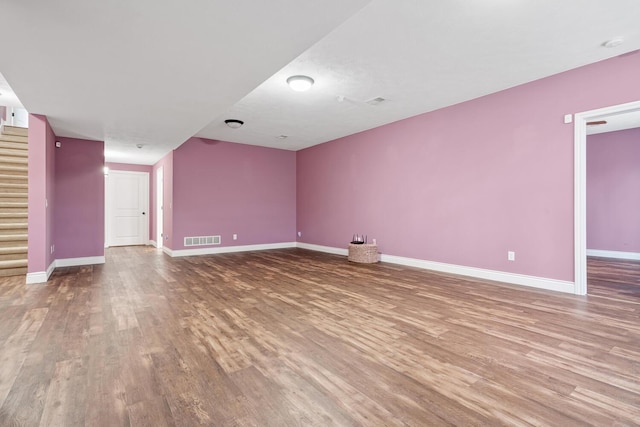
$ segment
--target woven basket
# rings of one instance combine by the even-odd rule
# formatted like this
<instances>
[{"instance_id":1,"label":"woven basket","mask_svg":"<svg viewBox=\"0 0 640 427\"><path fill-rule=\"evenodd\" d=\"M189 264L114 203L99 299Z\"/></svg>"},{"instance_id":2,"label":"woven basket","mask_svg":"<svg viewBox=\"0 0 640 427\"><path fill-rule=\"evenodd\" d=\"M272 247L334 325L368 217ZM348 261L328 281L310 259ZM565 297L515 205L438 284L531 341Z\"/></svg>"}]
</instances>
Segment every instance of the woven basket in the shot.
<instances>
[{"instance_id":1,"label":"woven basket","mask_svg":"<svg viewBox=\"0 0 640 427\"><path fill-rule=\"evenodd\" d=\"M362 263L376 263L379 261L378 256L378 249L376 244L349 244L348 253L348 260L353 262Z\"/></svg>"}]
</instances>

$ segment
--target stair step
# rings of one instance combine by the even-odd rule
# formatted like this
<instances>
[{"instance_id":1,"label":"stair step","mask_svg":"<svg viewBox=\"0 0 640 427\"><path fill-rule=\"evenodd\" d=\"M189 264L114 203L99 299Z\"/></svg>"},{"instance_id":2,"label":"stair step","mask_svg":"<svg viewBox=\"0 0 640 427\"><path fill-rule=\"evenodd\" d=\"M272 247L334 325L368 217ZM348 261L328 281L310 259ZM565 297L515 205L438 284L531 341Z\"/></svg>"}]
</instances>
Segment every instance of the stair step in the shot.
<instances>
[{"instance_id":1,"label":"stair step","mask_svg":"<svg viewBox=\"0 0 640 427\"><path fill-rule=\"evenodd\" d=\"M13 184L21 184L28 185L28 176L26 175L18 175L4 174L0 173L0 183Z\"/></svg>"},{"instance_id":2,"label":"stair step","mask_svg":"<svg viewBox=\"0 0 640 427\"><path fill-rule=\"evenodd\" d=\"M27 213L25 212L23 213L18 213L11 217L6 217L0 216L0 225L10 224L21 223L28 223ZM21 215L22 216L17 216L17 215ZM1 212L4 213L6 212Z\"/></svg>"},{"instance_id":3,"label":"stair step","mask_svg":"<svg viewBox=\"0 0 640 427\"><path fill-rule=\"evenodd\" d=\"M0 163L0 174L7 175L12 175L18 177L28 177L28 169L27 165L9 165Z\"/></svg>"},{"instance_id":4,"label":"stair step","mask_svg":"<svg viewBox=\"0 0 640 427\"><path fill-rule=\"evenodd\" d=\"M0 136L0 148L16 149L28 152L28 144L25 142L18 142L9 140L4 136Z\"/></svg>"},{"instance_id":5,"label":"stair step","mask_svg":"<svg viewBox=\"0 0 640 427\"><path fill-rule=\"evenodd\" d=\"M7 234L5 235L0 235L0 242L14 242L25 241L29 238L27 234ZM7 248L8 245L3 246ZM12 245L10 246L14 246L16 245Z\"/></svg>"},{"instance_id":6,"label":"stair step","mask_svg":"<svg viewBox=\"0 0 640 427\"><path fill-rule=\"evenodd\" d=\"M13 230L15 230L19 233L28 228L28 223L0 223L0 231Z\"/></svg>"},{"instance_id":7,"label":"stair step","mask_svg":"<svg viewBox=\"0 0 640 427\"><path fill-rule=\"evenodd\" d=\"M15 166L22 165L26 168L28 164L28 161L27 157L11 156L4 155L0 155L0 165Z\"/></svg>"},{"instance_id":8,"label":"stair step","mask_svg":"<svg viewBox=\"0 0 640 427\"><path fill-rule=\"evenodd\" d=\"M29 184L25 183L5 182L0 179L0 192L23 192L28 191L28 185Z\"/></svg>"},{"instance_id":9,"label":"stair step","mask_svg":"<svg viewBox=\"0 0 640 427\"><path fill-rule=\"evenodd\" d=\"M20 145L22 147L28 147L28 137L23 136L9 135L3 134L1 135L0 136L0 142L7 143L12 143Z\"/></svg>"},{"instance_id":10,"label":"stair step","mask_svg":"<svg viewBox=\"0 0 640 427\"><path fill-rule=\"evenodd\" d=\"M0 192L0 202L18 202L16 203L26 202L28 199L28 193L14 193Z\"/></svg>"},{"instance_id":11,"label":"stair step","mask_svg":"<svg viewBox=\"0 0 640 427\"><path fill-rule=\"evenodd\" d=\"M7 269L23 267L27 267L27 260L25 259L21 259L19 260L10 260L0 261L0 269Z\"/></svg>"},{"instance_id":12,"label":"stair step","mask_svg":"<svg viewBox=\"0 0 640 427\"><path fill-rule=\"evenodd\" d=\"M6 200L0 199L0 210L7 212L5 209L27 209L28 207L28 202L24 201L15 202Z\"/></svg>"},{"instance_id":13,"label":"stair step","mask_svg":"<svg viewBox=\"0 0 640 427\"><path fill-rule=\"evenodd\" d=\"M12 253L8 253L6 254L0 253L0 262L5 261L26 260L28 258L27 251L21 251L23 252ZM4 249L5 248L0 248L0 249Z\"/></svg>"},{"instance_id":14,"label":"stair step","mask_svg":"<svg viewBox=\"0 0 640 427\"><path fill-rule=\"evenodd\" d=\"M19 276L26 275L27 273L27 267L17 267L19 268L1 269L0 270L0 277Z\"/></svg>"},{"instance_id":15,"label":"stair step","mask_svg":"<svg viewBox=\"0 0 640 427\"><path fill-rule=\"evenodd\" d=\"M20 219L24 219L24 221L13 221L16 222L25 222L28 217L28 216L27 212L3 211L0 210L0 220Z\"/></svg>"},{"instance_id":16,"label":"stair step","mask_svg":"<svg viewBox=\"0 0 640 427\"><path fill-rule=\"evenodd\" d=\"M0 129L0 133L6 135L28 136L28 129L26 128L14 126L6 125L5 125Z\"/></svg>"},{"instance_id":17,"label":"stair step","mask_svg":"<svg viewBox=\"0 0 640 427\"><path fill-rule=\"evenodd\" d=\"M26 246L10 246L6 247L0 248L0 255L15 254L27 253L28 247Z\"/></svg>"},{"instance_id":18,"label":"stair step","mask_svg":"<svg viewBox=\"0 0 640 427\"><path fill-rule=\"evenodd\" d=\"M5 148L0 148L0 156L5 157L3 156L10 157L27 158L28 156L28 150L21 149Z\"/></svg>"}]
</instances>

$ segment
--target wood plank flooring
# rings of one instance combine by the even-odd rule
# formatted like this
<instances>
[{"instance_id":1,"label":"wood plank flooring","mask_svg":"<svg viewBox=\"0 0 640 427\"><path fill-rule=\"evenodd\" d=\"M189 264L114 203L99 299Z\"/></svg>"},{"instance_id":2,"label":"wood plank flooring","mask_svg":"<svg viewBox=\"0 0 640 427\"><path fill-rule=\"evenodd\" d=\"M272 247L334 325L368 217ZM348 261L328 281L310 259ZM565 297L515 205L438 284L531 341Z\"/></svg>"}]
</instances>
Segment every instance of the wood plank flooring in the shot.
<instances>
[{"instance_id":1,"label":"wood plank flooring","mask_svg":"<svg viewBox=\"0 0 640 427\"><path fill-rule=\"evenodd\" d=\"M640 425L640 299L597 294L581 297L452 276L386 264L368 265L354 264L341 257L296 249L172 259L152 248L130 247L108 249L106 265L57 269L48 284L25 286L23 278L0 278L0 426L403 426L477 425L625 426Z\"/></svg>"}]
</instances>

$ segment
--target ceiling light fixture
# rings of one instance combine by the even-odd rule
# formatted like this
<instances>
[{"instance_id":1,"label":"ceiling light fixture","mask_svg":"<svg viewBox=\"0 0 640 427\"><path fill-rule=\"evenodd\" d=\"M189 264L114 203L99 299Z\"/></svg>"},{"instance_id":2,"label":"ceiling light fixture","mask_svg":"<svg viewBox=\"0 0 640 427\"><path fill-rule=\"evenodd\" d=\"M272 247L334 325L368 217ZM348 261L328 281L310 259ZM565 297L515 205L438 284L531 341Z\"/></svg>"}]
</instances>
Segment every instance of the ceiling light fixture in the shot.
<instances>
[{"instance_id":1,"label":"ceiling light fixture","mask_svg":"<svg viewBox=\"0 0 640 427\"><path fill-rule=\"evenodd\" d=\"M623 38L614 38L603 43L602 46L608 48L613 48L623 44L624 40Z\"/></svg>"},{"instance_id":2,"label":"ceiling light fixture","mask_svg":"<svg viewBox=\"0 0 640 427\"><path fill-rule=\"evenodd\" d=\"M243 121L235 119L228 119L223 122L227 125L227 126L233 129L236 129L241 127L244 123Z\"/></svg>"},{"instance_id":3,"label":"ceiling light fixture","mask_svg":"<svg viewBox=\"0 0 640 427\"><path fill-rule=\"evenodd\" d=\"M299 92L305 91L309 90L314 83L314 80L310 77L302 75L297 75L288 77L287 82L292 89Z\"/></svg>"}]
</instances>

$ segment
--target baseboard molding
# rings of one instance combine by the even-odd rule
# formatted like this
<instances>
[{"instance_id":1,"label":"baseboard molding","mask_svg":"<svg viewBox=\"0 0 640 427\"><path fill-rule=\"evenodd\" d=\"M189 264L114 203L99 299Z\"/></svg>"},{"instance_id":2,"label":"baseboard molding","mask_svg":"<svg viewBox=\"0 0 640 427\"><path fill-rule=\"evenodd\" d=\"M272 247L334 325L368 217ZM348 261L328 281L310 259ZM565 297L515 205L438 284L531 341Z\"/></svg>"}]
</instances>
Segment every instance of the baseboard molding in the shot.
<instances>
[{"instance_id":1,"label":"baseboard molding","mask_svg":"<svg viewBox=\"0 0 640 427\"><path fill-rule=\"evenodd\" d=\"M157 248L158 246L156 242L157 241L151 240L149 240L148 245L150 245Z\"/></svg>"},{"instance_id":2,"label":"baseboard molding","mask_svg":"<svg viewBox=\"0 0 640 427\"><path fill-rule=\"evenodd\" d=\"M105 264L105 256L95 256L93 257L85 257L75 258L57 259L55 262L55 267L66 267L79 266L90 265Z\"/></svg>"},{"instance_id":3,"label":"baseboard molding","mask_svg":"<svg viewBox=\"0 0 640 427\"><path fill-rule=\"evenodd\" d=\"M573 282L538 277L478 268L423 260L397 256L382 254L381 261L401 265L435 271L452 274L462 275L482 279L524 286L573 294L575 288ZM316 245L298 242L297 247L300 248L346 256L349 253L347 249Z\"/></svg>"},{"instance_id":4,"label":"baseboard molding","mask_svg":"<svg viewBox=\"0 0 640 427\"><path fill-rule=\"evenodd\" d=\"M586 255L589 256L618 259L631 260L640 260L640 253L634 252L612 251L605 250L601 250L587 249L586 251Z\"/></svg>"},{"instance_id":5,"label":"baseboard molding","mask_svg":"<svg viewBox=\"0 0 640 427\"><path fill-rule=\"evenodd\" d=\"M238 252L257 251L290 248L296 247L296 242L286 242L282 243L264 244L235 246L212 247L193 249L172 250L167 248L163 248L164 252L173 257L193 256L217 254Z\"/></svg>"},{"instance_id":6,"label":"baseboard molding","mask_svg":"<svg viewBox=\"0 0 640 427\"><path fill-rule=\"evenodd\" d=\"M338 255L342 255L347 256L349 251L345 248L340 248L324 246L312 244L297 242L296 247L303 249L307 249L309 250L327 253Z\"/></svg>"},{"instance_id":7,"label":"baseboard molding","mask_svg":"<svg viewBox=\"0 0 640 427\"><path fill-rule=\"evenodd\" d=\"M43 283L47 282L56 267L65 267L89 265L101 264L105 263L105 256L96 256L94 257L71 258L54 260L44 272L37 272L27 273L26 278L26 284L30 284Z\"/></svg>"},{"instance_id":8,"label":"baseboard molding","mask_svg":"<svg viewBox=\"0 0 640 427\"><path fill-rule=\"evenodd\" d=\"M26 278L26 284L46 283L53 272L56 265L55 259L49 266L46 271L41 272L37 272L27 273Z\"/></svg>"}]
</instances>

